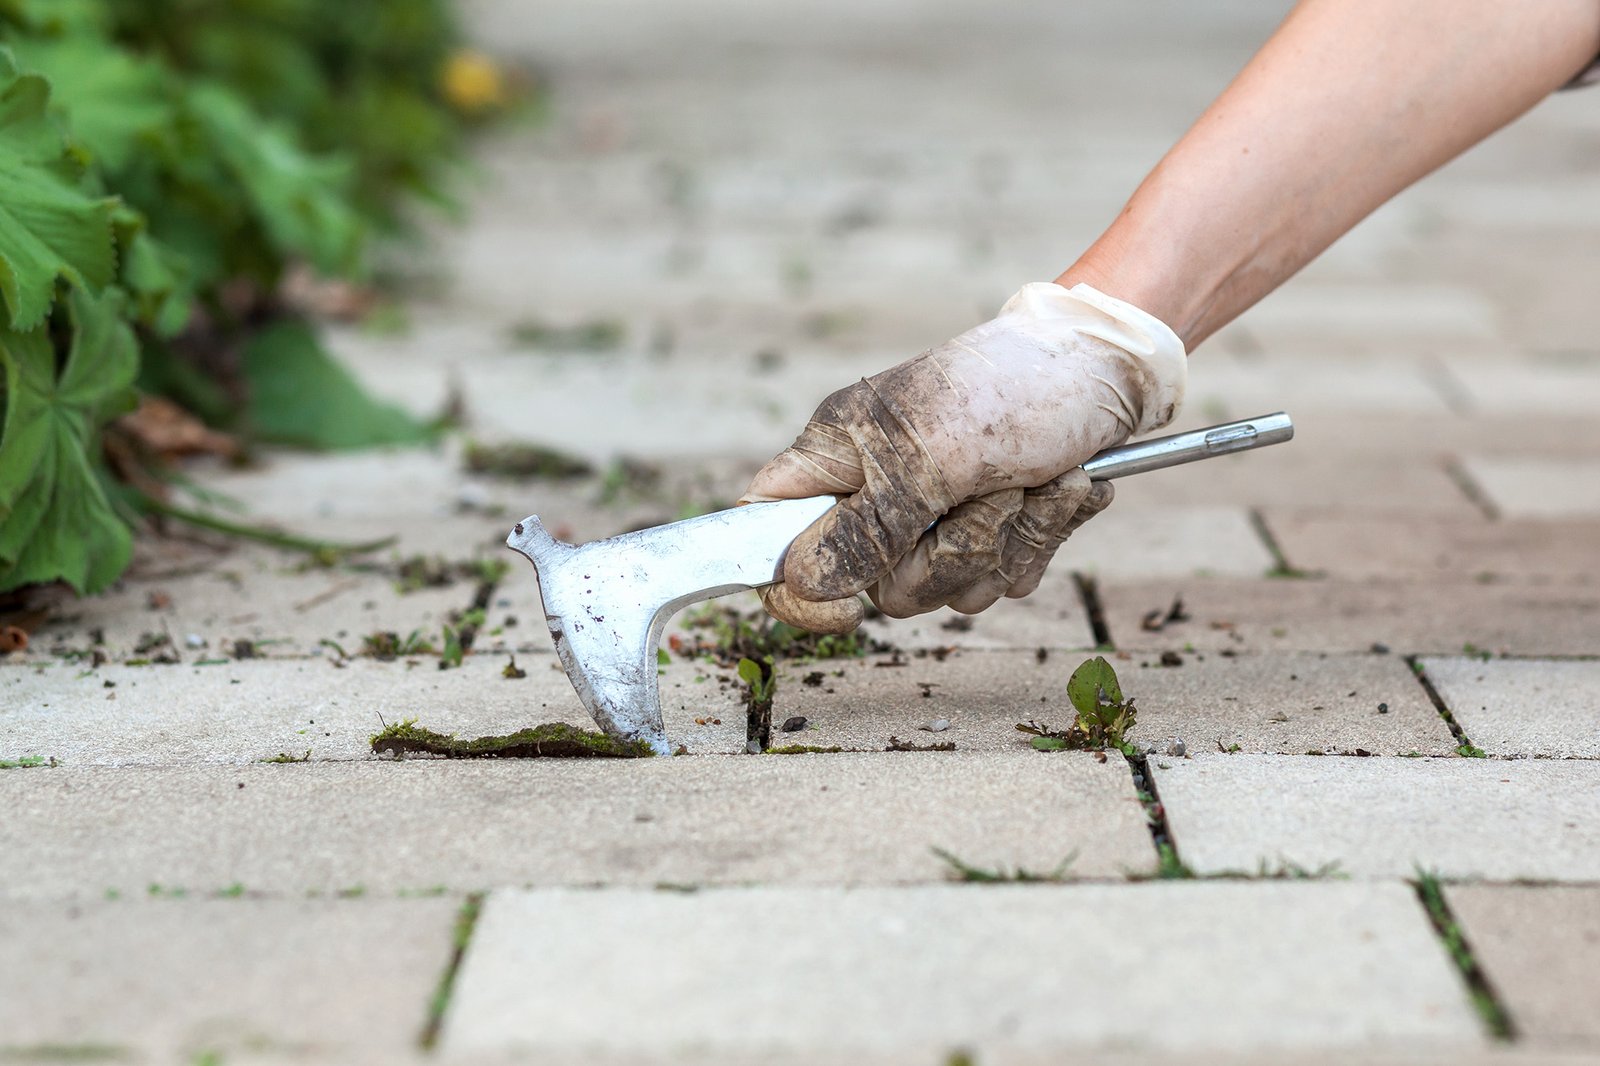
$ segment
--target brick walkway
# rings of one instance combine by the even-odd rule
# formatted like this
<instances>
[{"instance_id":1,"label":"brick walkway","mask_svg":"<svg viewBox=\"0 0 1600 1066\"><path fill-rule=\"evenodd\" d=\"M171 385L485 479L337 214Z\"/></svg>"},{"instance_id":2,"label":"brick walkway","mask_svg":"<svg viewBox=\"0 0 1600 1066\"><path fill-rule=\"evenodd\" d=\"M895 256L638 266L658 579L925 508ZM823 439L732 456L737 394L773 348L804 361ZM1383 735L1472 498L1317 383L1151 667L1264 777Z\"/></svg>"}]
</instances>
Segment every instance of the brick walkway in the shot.
<instances>
[{"instance_id":1,"label":"brick walkway","mask_svg":"<svg viewBox=\"0 0 1600 1066\"><path fill-rule=\"evenodd\" d=\"M1185 427L1286 408L1301 427L1293 445L1122 482L1116 506L1077 537L1038 593L959 626L947 615L868 627L903 653L783 666L776 714L809 718L798 739L842 754L749 758L729 673L680 656L661 675L669 729L690 756L639 763L378 761L365 748L381 717L474 735L584 717L539 625L535 584L520 560L495 589L474 655L443 672L426 653L383 662L358 654L368 633L431 637L480 592L472 576L402 593L392 570L312 569L268 551L151 542L121 588L63 612L24 654L0 660L0 761L48 763L0 773L0 1057L313 1061L681 1061L1044 1062L1090 1053L1143 1060L1544 1061L1600 1054L1600 319L1599 90L1559 99L1394 203L1194 357ZM521 484L463 476L459 440L436 452L297 458L204 479L265 517L335 537L399 534L398 557L497 558L507 525L533 509L578 540L729 500L826 392L966 328L1024 281L1055 276L1268 30L1273 16L1245 2L1162 8L1057 3L812 5L472 2L479 38L551 73L554 117L485 142L466 221L399 264L417 288L404 336L341 331L335 342L375 390L429 414L456 388L476 439L538 438L607 465L622 454L661 465L663 477ZM1066 676L1099 644L1138 701L1145 763L1032 751L1015 722L1066 720ZM1061 884L957 884L935 847L976 868L1063 874ZM622 332L613 350L549 341L549 328ZM954 740L956 752L885 753L888 737ZM1179 597L1187 618L1148 628Z\"/></svg>"}]
</instances>

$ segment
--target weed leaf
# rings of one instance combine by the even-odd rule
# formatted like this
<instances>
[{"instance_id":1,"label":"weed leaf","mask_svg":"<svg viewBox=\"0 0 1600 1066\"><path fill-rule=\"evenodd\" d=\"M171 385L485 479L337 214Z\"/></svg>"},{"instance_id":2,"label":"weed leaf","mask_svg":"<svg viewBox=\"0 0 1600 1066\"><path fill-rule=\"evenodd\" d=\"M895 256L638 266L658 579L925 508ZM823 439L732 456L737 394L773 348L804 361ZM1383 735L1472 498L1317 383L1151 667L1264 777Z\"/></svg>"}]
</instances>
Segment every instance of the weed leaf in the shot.
<instances>
[{"instance_id":1,"label":"weed leaf","mask_svg":"<svg viewBox=\"0 0 1600 1066\"><path fill-rule=\"evenodd\" d=\"M1070 702L1081 716L1095 720L1101 719L1101 706L1107 703L1122 704L1124 700L1115 670L1102 655L1080 665L1071 676L1067 685L1067 694Z\"/></svg>"}]
</instances>

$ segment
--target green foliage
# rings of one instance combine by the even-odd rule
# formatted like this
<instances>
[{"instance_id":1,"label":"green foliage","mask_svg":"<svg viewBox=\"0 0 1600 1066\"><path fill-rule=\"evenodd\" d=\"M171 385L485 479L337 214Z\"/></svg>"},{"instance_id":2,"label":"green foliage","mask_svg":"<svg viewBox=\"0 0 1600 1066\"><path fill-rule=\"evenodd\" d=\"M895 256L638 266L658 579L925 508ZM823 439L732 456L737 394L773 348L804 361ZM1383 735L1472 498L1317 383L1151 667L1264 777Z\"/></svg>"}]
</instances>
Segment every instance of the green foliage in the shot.
<instances>
[{"instance_id":1,"label":"green foliage","mask_svg":"<svg viewBox=\"0 0 1600 1066\"><path fill-rule=\"evenodd\" d=\"M0 50L0 187L6 191L0 202L0 289L11 330L30 331L41 324L53 303L57 278L98 288L113 279L116 260L112 236L113 200L92 194L86 186L80 157L69 151L47 111L52 88L41 76L19 73L11 53Z\"/></svg>"},{"instance_id":2,"label":"green foliage","mask_svg":"<svg viewBox=\"0 0 1600 1066\"><path fill-rule=\"evenodd\" d=\"M748 687L750 700L755 703L770 703L774 696L776 685L776 672L773 667L773 660L771 656L764 656L760 662L749 658L741 658L737 665L738 675Z\"/></svg>"},{"instance_id":3,"label":"green foliage","mask_svg":"<svg viewBox=\"0 0 1600 1066\"><path fill-rule=\"evenodd\" d=\"M1077 857L1076 850L1070 854L1052 870L1040 873L1020 867L1010 870L1002 866L992 869L975 866L961 859L945 849L935 847L931 849L936 856L947 864L951 880L975 883L1049 883L1067 880L1067 870Z\"/></svg>"},{"instance_id":4,"label":"green foliage","mask_svg":"<svg viewBox=\"0 0 1600 1066\"><path fill-rule=\"evenodd\" d=\"M1120 749L1126 754L1133 754L1133 747L1125 735L1135 725L1136 711L1133 700L1124 698L1115 670L1103 656L1081 663L1068 680L1067 696L1077 713L1076 721L1065 730L1055 731L1034 722L1016 724L1018 730L1032 735L1031 746L1040 751Z\"/></svg>"},{"instance_id":5,"label":"green foliage","mask_svg":"<svg viewBox=\"0 0 1600 1066\"><path fill-rule=\"evenodd\" d=\"M442 734L416 725L415 719L407 719L388 726L370 738L369 743L374 753L401 756L408 754L426 754L454 758L608 757L633 758L653 756L654 752L647 742L635 740L617 740L604 734L586 730L563 723L548 723L507 735L462 739L452 734Z\"/></svg>"},{"instance_id":6,"label":"green foliage","mask_svg":"<svg viewBox=\"0 0 1600 1066\"><path fill-rule=\"evenodd\" d=\"M0 435L0 592L31 583L63 579L80 593L101 590L123 570L131 554L131 536L114 512L102 482L95 444L95 431L107 417L126 409L137 364L136 345L111 296L94 299L75 289L69 296L65 318L73 340L59 370L48 330L42 328L26 333L0 328L0 364L4 370L4 428Z\"/></svg>"},{"instance_id":7,"label":"green foliage","mask_svg":"<svg viewBox=\"0 0 1600 1066\"><path fill-rule=\"evenodd\" d=\"M466 125L444 98L440 79L458 45L447 0L53 0L0 0L0 392L0 590L61 579L83 594L103 588L122 571L130 555L129 517L153 509L187 522L197 517L142 493L108 491L100 437L107 422L131 408L134 384L169 392L207 418L265 439L324 449L419 441L433 431L400 410L373 401L326 355L305 323L286 317L274 291L290 264L304 263L327 275L360 276L366 234L395 220L402 192L438 196ZM219 370L239 376L222 384L213 379Z\"/></svg>"},{"instance_id":8,"label":"green foliage","mask_svg":"<svg viewBox=\"0 0 1600 1066\"><path fill-rule=\"evenodd\" d=\"M256 335L243 351L243 372L251 387L251 399L244 418L259 439L322 449L352 449L379 444L416 443L433 437L433 430L397 408L375 401L321 348L307 323L290 319L274 325Z\"/></svg>"}]
</instances>

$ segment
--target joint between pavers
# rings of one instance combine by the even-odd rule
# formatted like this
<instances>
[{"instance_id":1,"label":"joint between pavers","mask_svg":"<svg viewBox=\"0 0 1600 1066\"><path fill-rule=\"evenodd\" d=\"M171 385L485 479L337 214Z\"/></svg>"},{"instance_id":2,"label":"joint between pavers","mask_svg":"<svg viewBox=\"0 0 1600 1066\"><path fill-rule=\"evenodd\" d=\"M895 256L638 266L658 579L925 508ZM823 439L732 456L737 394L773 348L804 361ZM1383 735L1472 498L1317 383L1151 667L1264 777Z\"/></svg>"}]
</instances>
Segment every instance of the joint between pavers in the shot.
<instances>
[{"instance_id":1,"label":"joint between pavers","mask_svg":"<svg viewBox=\"0 0 1600 1066\"><path fill-rule=\"evenodd\" d=\"M1471 1003L1493 1039L1503 1043L1513 1042L1518 1035L1511 1014L1488 978L1463 930L1444 897L1440 881L1435 874L1419 869L1417 879L1411 883L1435 931L1463 982Z\"/></svg>"},{"instance_id":2,"label":"joint between pavers","mask_svg":"<svg viewBox=\"0 0 1600 1066\"><path fill-rule=\"evenodd\" d=\"M1464 757L1479 758L1486 758L1487 754L1480 748L1474 745L1452 713L1441 694L1428 676L1425 668L1417 655L1408 655L1403 658L1410 667L1414 676L1422 687L1436 711L1447 726L1457 743L1456 753Z\"/></svg>"},{"instance_id":3,"label":"joint between pavers","mask_svg":"<svg viewBox=\"0 0 1600 1066\"><path fill-rule=\"evenodd\" d=\"M1443 471L1458 491L1490 521L1498 521L1503 517L1499 508L1458 457L1450 456L1443 462Z\"/></svg>"},{"instance_id":4,"label":"joint between pavers","mask_svg":"<svg viewBox=\"0 0 1600 1066\"><path fill-rule=\"evenodd\" d=\"M1075 571L1072 575L1073 581L1090 624L1097 650L1113 652L1116 648L1109 626L1103 603L1100 598L1097 579L1090 575Z\"/></svg>"},{"instance_id":5,"label":"joint between pavers","mask_svg":"<svg viewBox=\"0 0 1600 1066\"><path fill-rule=\"evenodd\" d=\"M456 981L481 913L485 896L481 893L468 894L462 904L453 927L452 950L429 1005L427 1018L418 1037L418 1046L425 1051L432 1051L436 1048L453 995Z\"/></svg>"},{"instance_id":6,"label":"joint between pavers","mask_svg":"<svg viewBox=\"0 0 1600 1066\"><path fill-rule=\"evenodd\" d=\"M1179 855L1146 756L1124 752L1137 794L1144 809L1148 828L1158 857L1158 864L1154 877L1158 879L1193 879L1195 874Z\"/></svg>"}]
</instances>

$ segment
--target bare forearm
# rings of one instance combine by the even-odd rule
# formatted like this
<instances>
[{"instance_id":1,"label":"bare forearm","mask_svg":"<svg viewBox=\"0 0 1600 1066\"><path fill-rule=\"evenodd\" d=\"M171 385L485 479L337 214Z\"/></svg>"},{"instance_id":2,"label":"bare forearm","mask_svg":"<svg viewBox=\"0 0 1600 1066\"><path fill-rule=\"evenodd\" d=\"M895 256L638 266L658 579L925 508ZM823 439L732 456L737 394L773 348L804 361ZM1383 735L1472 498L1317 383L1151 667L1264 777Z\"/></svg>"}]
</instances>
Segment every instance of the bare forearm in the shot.
<instances>
[{"instance_id":1,"label":"bare forearm","mask_svg":"<svg viewBox=\"0 0 1600 1066\"><path fill-rule=\"evenodd\" d=\"M1083 281L1147 310L1172 326L1190 350L1279 285L1384 201L1520 115L1573 76L1600 51L1600 0L1542 0L1533 4L1497 0L1303 0L1265 46L1149 175L1105 234L1057 280L1068 285Z\"/></svg>"}]
</instances>

